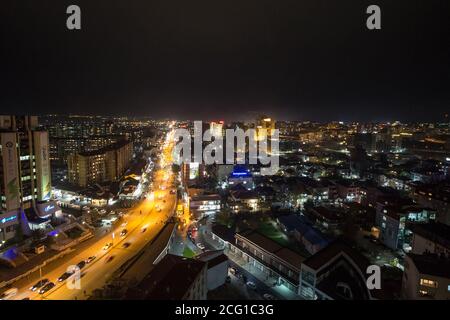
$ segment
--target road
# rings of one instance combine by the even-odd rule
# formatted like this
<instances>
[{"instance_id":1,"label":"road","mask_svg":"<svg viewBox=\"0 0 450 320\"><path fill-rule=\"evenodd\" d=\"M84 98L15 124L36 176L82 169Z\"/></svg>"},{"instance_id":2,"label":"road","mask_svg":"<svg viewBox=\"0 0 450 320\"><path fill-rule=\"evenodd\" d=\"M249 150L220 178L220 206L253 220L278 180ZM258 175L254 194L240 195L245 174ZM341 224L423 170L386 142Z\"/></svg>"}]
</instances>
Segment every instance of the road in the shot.
<instances>
[{"instance_id":1,"label":"road","mask_svg":"<svg viewBox=\"0 0 450 320\"><path fill-rule=\"evenodd\" d=\"M275 291L246 270L230 259L230 267L232 267L237 270L240 274L245 276L245 281L247 282L251 281L252 282L256 285L256 291L259 295L260 294L262 300L262 298L263 294L268 293L275 297L279 300L285 300L285 297L282 296Z\"/></svg>"},{"instance_id":2,"label":"road","mask_svg":"<svg viewBox=\"0 0 450 320\"><path fill-rule=\"evenodd\" d=\"M22 284L15 299L21 299L28 298L32 300L78 300L88 298L94 289L101 288L116 270L154 238L174 212L176 201L176 194L169 193L174 179L171 168L173 143L172 134L169 134L160 159L160 168L155 173L153 190L146 199L139 203L125 215L123 221L104 236L90 246L81 250L75 256L42 275L42 279L46 278L56 284L54 288L42 295L29 289L36 281ZM81 271L80 285L76 287L76 282L72 278L58 283L57 278L65 272L68 267L86 259L91 256L96 256L95 260L85 266ZM105 243L113 243L111 248L104 250ZM120 233L125 229L129 232L122 237ZM123 243L130 243L129 247L125 248Z\"/></svg>"}]
</instances>

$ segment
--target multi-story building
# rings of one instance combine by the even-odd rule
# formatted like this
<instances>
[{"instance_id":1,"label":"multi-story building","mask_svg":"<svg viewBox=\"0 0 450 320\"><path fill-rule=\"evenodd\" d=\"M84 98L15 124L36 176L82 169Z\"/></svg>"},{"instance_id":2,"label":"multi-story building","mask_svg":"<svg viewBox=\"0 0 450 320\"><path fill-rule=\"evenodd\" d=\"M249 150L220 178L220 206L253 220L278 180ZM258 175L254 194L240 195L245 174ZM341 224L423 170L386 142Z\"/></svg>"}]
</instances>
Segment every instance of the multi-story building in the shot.
<instances>
[{"instance_id":1,"label":"multi-story building","mask_svg":"<svg viewBox=\"0 0 450 320\"><path fill-rule=\"evenodd\" d=\"M189 205L190 211L197 219L201 219L205 216L213 215L218 212L221 208L221 198L219 194L204 194L200 195L189 197Z\"/></svg>"},{"instance_id":2,"label":"multi-story building","mask_svg":"<svg viewBox=\"0 0 450 320\"><path fill-rule=\"evenodd\" d=\"M405 267L402 282L402 296L404 299L415 300L430 300L434 299L439 300L450 300L450 258L433 254L425 254L421 255L409 254L405 258Z\"/></svg>"},{"instance_id":3,"label":"multi-story building","mask_svg":"<svg viewBox=\"0 0 450 320\"><path fill-rule=\"evenodd\" d=\"M140 283L136 287L129 289L126 295L126 299L141 300L207 300L207 285L208 263L197 259L193 259L167 254L162 259Z\"/></svg>"},{"instance_id":4,"label":"multi-story building","mask_svg":"<svg viewBox=\"0 0 450 320\"><path fill-rule=\"evenodd\" d=\"M118 180L125 172L127 168L128 168L133 157L133 145L131 141L124 140L109 146L93 151L74 154L69 156L68 161L68 170L69 182L78 186L85 187L97 183L109 182Z\"/></svg>"},{"instance_id":5,"label":"multi-story building","mask_svg":"<svg viewBox=\"0 0 450 320\"><path fill-rule=\"evenodd\" d=\"M20 223L21 211L34 208L38 216L46 216L38 209L43 207L37 205L49 200L51 195L51 171L50 167L48 133L38 128L38 118L33 116L0 116L0 241L5 241L14 237Z\"/></svg>"},{"instance_id":6,"label":"multi-story building","mask_svg":"<svg viewBox=\"0 0 450 320\"><path fill-rule=\"evenodd\" d=\"M235 245L230 246L230 251L241 259L267 276L273 278L278 285L283 285L293 292L298 293L300 267L304 257L291 249L282 246L254 230L246 230L235 235Z\"/></svg>"},{"instance_id":7,"label":"multi-story building","mask_svg":"<svg viewBox=\"0 0 450 320\"><path fill-rule=\"evenodd\" d=\"M299 295L303 298L309 300L367 300L376 299L378 290L370 291L366 284L366 270L369 265L369 261L357 251L343 242L338 240L318 252L302 262L300 276Z\"/></svg>"},{"instance_id":8,"label":"multi-story building","mask_svg":"<svg viewBox=\"0 0 450 320\"><path fill-rule=\"evenodd\" d=\"M444 255L450 258L450 226L437 222L430 222L432 223L414 225L411 229L413 234L411 244L412 248L411 253L418 254L432 253L433 254Z\"/></svg>"},{"instance_id":9,"label":"multi-story building","mask_svg":"<svg viewBox=\"0 0 450 320\"><path fill-rule=\"evenodd\" d=\"M210 125L210 130L213 136L219 137L223 137L224 123L224 121L219 121L217 122L211 122Z\"/></svg>"},{"instance_id":10,"label":"multi-story building","mask_svg":"<svg viewBox=\"0 0 450 320\"><path fill-rule=\"evenodd\" d=\"M435 219L436 215L436 211L434 210L417 206L405 206L400 208L393 206L385 206L377 209L376 218L376 227L378 228L380 236L379 237L380 241L388 247L394 250L400 249L409 250L412 236L411 226L418 223L426 223Z\"/></svg>"}]
</instances>

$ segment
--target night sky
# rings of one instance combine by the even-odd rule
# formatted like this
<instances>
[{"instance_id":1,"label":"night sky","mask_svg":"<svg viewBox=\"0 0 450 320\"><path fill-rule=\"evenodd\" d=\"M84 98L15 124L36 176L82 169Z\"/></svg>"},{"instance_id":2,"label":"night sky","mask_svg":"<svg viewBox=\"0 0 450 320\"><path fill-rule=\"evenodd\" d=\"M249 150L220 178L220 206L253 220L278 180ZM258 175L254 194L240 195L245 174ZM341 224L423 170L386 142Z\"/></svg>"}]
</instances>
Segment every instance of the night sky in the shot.
<instances>
[{"instance_id":1,"label":"night sky","mask_svg":"<svg viewBox=\"0 0 450 320\"><path fill-rule=\"evenodd\" d=\"M364 121L401 120L407 121L443 119L443 114L450 111L450 5L448 0L353 0L88 0L2 0L0 6L0 68L0 112L6 114L16 113L37 114L49 113L152 116L156 118L197 119L254 119L258 114L265 113L278 119L305 120L360 120ZM369 4L378 4L382 10L382 30L370 31L365 27L366 9ZM82 31L66 30L66 7L71 4L80 5L82 12Z\"/></svg>"}]
</instances>

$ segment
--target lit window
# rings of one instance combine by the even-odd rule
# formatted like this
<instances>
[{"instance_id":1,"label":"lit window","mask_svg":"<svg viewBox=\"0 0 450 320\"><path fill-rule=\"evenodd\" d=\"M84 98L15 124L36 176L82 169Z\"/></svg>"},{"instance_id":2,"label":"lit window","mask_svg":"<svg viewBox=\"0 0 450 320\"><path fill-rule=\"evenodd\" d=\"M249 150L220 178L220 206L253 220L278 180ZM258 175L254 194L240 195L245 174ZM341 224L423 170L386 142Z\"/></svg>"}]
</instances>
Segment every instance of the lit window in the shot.
<instances>
[{"instance_id":1,"label":"lit window","mask_svg":"<svg viewBox=\"0 0 450 320\"><path fill-rule=\"evenodd\" d=\"M422 296L428 296L428 292L425 290L419 290L419 294Z\"/></svg>"},{"instance_id":2,"label":"lit window","mask_svg":"<svg viewBox=\"0 0 450 320\"><path fill-rule=\"evenodd\" d=\"M426 286L428 287L437 288L438 286L438 285L437 281L435 281L427 279L420 279L420 285Z\"/></svg>"}]
</instances>

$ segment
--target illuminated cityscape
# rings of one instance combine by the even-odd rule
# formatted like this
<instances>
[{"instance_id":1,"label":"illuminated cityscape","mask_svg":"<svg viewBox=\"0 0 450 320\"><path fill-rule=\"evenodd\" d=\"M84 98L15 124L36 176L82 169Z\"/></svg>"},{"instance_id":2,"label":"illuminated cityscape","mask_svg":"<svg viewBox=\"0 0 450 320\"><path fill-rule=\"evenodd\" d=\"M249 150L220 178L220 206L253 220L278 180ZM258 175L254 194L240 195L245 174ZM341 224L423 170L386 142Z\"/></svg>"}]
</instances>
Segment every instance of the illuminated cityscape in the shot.
<instances>
[{"instance_id":1,"label":"illuminated cityscape","mask_svg":"<svg viewBox=\"0 0 450 320\"><path fill-rule=\"evenodd\" d=\"M16 290L15 299L224 299L277 299L281 300L330 299L447 299L450 216L450 122L430 123L364 123L279 121L261 115L252 122L203 122L203 130L211 129L215 137L223 138L226 130L238 128L256 128L255 140L264 140L279 131L279 168L274 175L261 175L261 164L236 164L174 163L174 146L178 141L174 133L181 127L193 133L195 123L188 121L160 121L141 119L55 116L28 117L3 115L2 120L2 207L1 220L2 262L1 283L13 283ZM381 267L381 289L371 291L365 286L366 270L370 264ZM82 285L77 289L75 273L67 266L78 266ZM61 139L75 147L59 154ZM98 141L100 135L104 141L96 146L86 141ZM243 151L247 160L250 151L248 147ZM56 261L46 267L46 261Z\"/></svg>"},{"instance_id":2,"label":"illuminated cityscape","mask_svg":"<svg viewBox=\"0 0 450 320\"><path fill-rule=\"evenodd\" d=\"M354 301L345 311L366 316L353 310L358 301L450 301L450 95L449 2L409 0L367 2L295 0L278 1L171 0L97 1L15 1L2 5L2 40L0 82L0 300L69 301L74 304L91 303L97 311L118 309L117 316L135 308L121 307L133 302L142 316L153 316L154 310L177 319L222 316L294 317L310 305L316 313L328 301Z\"/></svg>"}]
</instances>

